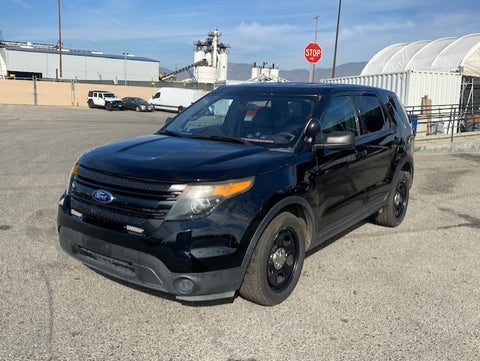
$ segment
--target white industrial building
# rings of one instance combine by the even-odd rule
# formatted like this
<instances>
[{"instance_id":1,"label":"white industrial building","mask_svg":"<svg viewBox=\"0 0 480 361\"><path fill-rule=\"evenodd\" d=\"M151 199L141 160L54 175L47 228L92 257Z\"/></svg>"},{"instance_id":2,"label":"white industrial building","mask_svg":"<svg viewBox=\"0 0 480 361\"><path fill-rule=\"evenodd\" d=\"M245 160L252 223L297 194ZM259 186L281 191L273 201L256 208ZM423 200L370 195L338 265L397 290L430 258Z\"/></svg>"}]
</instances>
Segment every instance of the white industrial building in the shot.
<instances>
[{"instance_id":1,"label":"white industrial building","mask_svg":"<svg viewBox=\"0 0 480 361\"><path fill-rule=\"evenodd\" d=\"M116 84L126 81L158 81L159 61L126 53L122 55L110 55L100 52L69 49L63 48L62 53L62 78L78 80L111 81ZM0 41L0 78L16 77L21 78L33 78L31 77L56 79L60 77L60 56L58 47L54 45L25 42Z\"/></svg>"},{"instance_id":2,"label":"white industrial building","mask_svg":"<svg viewBox=\"0 0 480 361\"><path fill-rule=\"evenodd\" d=\"M343 83L375 86L395 91L406 106L421 106L422 97L427 96L433 105L458 104L475 103L480 92L474 91L480 83L480 34L472 34L457 38L444 38L432 41L420 41L409 43L393 44L379 51L367 64L359 76L355 76L322 80L328 83Z\"/></svg>"},{"instance_id":3,"label":"white industrial building","mask_svg":"<svg viewBox=\"0 0 480 361\"><path fill-rule=\"evenodd\" d=\"M168 74L161 75L160 80L165 81L170 81L175 80L176 75L186 71L191 76L183 82L193 82L207 84L225 83L227 81L228 61L228 51L229 45L219 42L219 38L222 34L218 29L214 29L208 33L207 38L203 41L199 40L194 43L194 54L193 63L176 70Z\"/></svg>"}]
</instances>

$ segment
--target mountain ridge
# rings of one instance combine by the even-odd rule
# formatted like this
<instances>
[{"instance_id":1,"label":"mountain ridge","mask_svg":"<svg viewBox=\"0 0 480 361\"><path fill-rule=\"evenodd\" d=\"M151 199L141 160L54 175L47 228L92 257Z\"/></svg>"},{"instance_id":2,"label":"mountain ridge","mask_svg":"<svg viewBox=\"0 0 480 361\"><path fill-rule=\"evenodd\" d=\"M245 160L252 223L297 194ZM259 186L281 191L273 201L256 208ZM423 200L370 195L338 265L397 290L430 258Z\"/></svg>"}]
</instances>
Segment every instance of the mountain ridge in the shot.
<instances>
[{"instance_id":1,"label":"mountain ridge","mask_svg":"<svg viewBox=\"0 0 480 361\"><path fill-rule=\"evenodd\" d=\"M229 63L228 66L227 76L229 80L236 80L243 81L248 80L251 76L252 63ZM342 77L359 75L367 63L366 61L364 62L351 62L342 64L336 67L336 77ZM306 69L300 69L284 70L280 69L279 76L292 82L309 82L310 71ZM332 68L317 68L315 71L315 81L318 82L322 79L332 78L331 77ZM189 77L188 73L184 72L177 75L177 80L183 80ZM159 69L160 73L166 74L172 72L169 69L161 67Z\"/></svg>"}]
</instances>

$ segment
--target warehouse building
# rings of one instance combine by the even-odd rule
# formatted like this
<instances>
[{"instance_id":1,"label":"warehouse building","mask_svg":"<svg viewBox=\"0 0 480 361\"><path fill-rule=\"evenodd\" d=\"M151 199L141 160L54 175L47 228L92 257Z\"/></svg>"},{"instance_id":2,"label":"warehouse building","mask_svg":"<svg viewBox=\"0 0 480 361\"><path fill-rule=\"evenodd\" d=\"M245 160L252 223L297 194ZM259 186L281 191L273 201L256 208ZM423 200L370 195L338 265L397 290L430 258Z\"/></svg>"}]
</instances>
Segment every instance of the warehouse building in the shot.
<instances>
[{"instance_id":1,"label":"warehouse building","mask_svg":"<svg viewBox=\"0 0 480 361\"><path fill-rule=\"evenodd\" d=\"M63 79L89 81L111 81L115 84L122 84L126 81L158 81L159 69L159 61L126 53L119 55L109 55L101 52L69 49L62 49L62 69L60 73L60 52L57 46L53 45L25 42L4 41L0 40L0 78L26 78L30 79L34 76L38 78L58 79L61 73Z\"/></svg>"}]
</instances>

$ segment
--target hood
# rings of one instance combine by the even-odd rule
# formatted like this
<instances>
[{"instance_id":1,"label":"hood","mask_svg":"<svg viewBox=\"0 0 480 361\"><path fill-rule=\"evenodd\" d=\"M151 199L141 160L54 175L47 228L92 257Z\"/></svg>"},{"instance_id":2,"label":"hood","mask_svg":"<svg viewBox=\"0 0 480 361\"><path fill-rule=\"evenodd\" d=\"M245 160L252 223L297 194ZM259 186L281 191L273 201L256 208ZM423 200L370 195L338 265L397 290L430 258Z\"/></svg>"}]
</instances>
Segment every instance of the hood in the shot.
<instances>
[{"instance_id":1,"label":"hood","mask_svg":"<svg viewBox=\"0 0 480 361\"><path fill-rule=\"evenodd\" d=\"M174 182L217 181L246 177L274 170L292 164L295 158L295 154L270 150L261 146L240 144L209 140L173 137L164 135L152 135L130 139L96 148L84 154L79 160L79 164L89 168L128 176Z\"/></svg>"}]
</instances>

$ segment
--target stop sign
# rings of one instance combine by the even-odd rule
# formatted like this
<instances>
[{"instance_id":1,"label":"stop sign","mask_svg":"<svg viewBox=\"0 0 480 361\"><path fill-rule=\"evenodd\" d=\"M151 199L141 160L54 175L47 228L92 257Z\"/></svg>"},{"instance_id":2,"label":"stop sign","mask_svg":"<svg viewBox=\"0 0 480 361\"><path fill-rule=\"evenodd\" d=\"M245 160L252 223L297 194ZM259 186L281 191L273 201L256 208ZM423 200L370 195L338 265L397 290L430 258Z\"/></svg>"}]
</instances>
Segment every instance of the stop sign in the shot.
<instances>
[{"instance_id":1,"label":"stop sign","mask_svg":"<svg viewBox=\"0 0 480 361\"><path fill-rule=\"evenodd\" d=\"M305 47L304 51L304 55L306 59L309 63L315 63L319 61L322 55L322 50L320 46L316 43L310 43Z\"/></svg>"}]
</instances>

